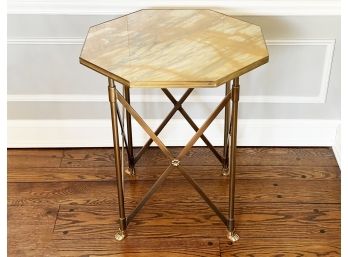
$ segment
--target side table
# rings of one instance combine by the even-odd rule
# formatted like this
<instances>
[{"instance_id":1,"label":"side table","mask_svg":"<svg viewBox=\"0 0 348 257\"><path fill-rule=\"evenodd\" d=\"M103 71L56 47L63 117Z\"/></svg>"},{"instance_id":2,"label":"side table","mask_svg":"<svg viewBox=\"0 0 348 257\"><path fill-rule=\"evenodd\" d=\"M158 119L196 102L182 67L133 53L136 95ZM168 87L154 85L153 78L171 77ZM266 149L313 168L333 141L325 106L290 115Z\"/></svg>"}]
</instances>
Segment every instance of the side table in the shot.
<instances>
[{"instance_id":1,"label":"side table","mask_svg":"<svg viewBox=\"0 0 348 257\"><path fill-rule=\"evenodd\" d=\"M212 10L200 9L195 10L183 9L144 9L94 26L89 29L80 57L80 63L108 77L108 92L111 112L119 211L119 230L115 237L119 241L126 237L127 226L164 181L173 169L178 169L227 227L229 239L234 242L240 238L235 231L234 210L236 163L237 127L239 92L239 77L244 74L268 62L268 51L260 27ZM190 176L188 171L180 162L200 137L203 140L222 165L222 174L229 177L229 205L227 217L220 211L199 186ZM132 212L127 217L124 205L124 172L121 158L120 139L127 152L128 166L126 173L136 175L135 165L153 141L168 159L168 166ZM174 106L157 129L153 131L131 105L130 88L160 88ZM195 88L214 88L225 84L225 96L201 127L198 127L182 105ZM178 155L174 156L159 138L158 135L178 110L196 132ZM223 108L225 110L223 155L221 155L208 140L204 133ZM132 124L131 116L137 121L150 138L137 154L133 153ZM178 101L167 88L188 88ZM126 124L123 120L118 102L126 109ZM116 87L115 81L122 85L121 93Z\"/></svg>"}]
</instances>

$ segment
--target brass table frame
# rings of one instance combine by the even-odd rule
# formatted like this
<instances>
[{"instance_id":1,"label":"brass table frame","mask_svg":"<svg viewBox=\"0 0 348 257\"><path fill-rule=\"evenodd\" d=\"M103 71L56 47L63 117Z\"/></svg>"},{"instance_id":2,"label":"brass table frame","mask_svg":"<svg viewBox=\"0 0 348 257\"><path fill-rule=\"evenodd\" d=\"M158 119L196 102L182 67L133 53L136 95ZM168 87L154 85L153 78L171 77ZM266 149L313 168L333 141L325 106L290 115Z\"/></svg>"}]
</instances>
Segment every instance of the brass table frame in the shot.
<instances>
[{"instance_id":1,"label":"brass table frame","mask_svg":"<svg viewBox=\"0 0 348 257\"><path fill-rule=\"evenodd\" d=\"M111 111L114 149L119 211L119 230L115 236L116 240L123 240L126 236L126 230L128 225L149 199L161 185L172 170L177 168L226 226L228 231L227 237L233 242L237 241L239 237L235 230L234 208L235 198L236 147L237 135L237 124L239 93L239 77L233 80L232 90L231 83L227 81L226 86L225 96L216 108L209 116L200 129L194 122L183 108L182 104L193 90L193 88L189 88L178 101L177 101L167 88L161 89L173 104L175 105L157 129L153 131L133 108L130 104L130 98L129 87L123 85L123 95L118 91L112 78L108 78L108 92ZM180 160L187 154L200 137L210 149L222 165L222 175L229 175L229 205L227 217L220 211L199 186L189 175L186 169L180 164ZM126 172L131 175L135 175L135 165L147 148L154 142L169 160L169 165L156 181L131 213L126 217L124 203L124 177L123 168L121 164L121 158L119 138L118 123L120 124L122 138L127 152L129 166ZM181 113L196 132L186 145L176 157L174 156L157 136L177 111ZM205 131L224 107L225 109L224 144L222 157L204 135ZM136 120L149 136L150 138L135 157L133 151L131 116ZM118 105L119 101L126 110L127 134L126 136L125 128ZM232 100L232 112L230 106Z\"/></svg>"}]
</instances>

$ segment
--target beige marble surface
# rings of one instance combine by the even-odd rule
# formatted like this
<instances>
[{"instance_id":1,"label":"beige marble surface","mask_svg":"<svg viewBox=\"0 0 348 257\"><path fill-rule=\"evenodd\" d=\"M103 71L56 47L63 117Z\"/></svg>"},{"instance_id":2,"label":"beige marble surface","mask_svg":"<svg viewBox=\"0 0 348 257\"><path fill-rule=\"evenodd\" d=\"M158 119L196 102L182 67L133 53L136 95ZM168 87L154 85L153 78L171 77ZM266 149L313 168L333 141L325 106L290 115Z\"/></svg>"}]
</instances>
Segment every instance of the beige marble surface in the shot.
<instances>
[{"instance_id":1,"label":"beige marble surface","mask_svg":"<svg viewBox=\"0 0 348 257\"><path fill-rule=\"evenodd\" d=\"M268 53L260 27L211 10L165 10L143 10L91 27L86 38L80 57L80 62L85 65L130 87L214 87L241 75L263 64L268 62Z\"/></svg>"}]
</instances>

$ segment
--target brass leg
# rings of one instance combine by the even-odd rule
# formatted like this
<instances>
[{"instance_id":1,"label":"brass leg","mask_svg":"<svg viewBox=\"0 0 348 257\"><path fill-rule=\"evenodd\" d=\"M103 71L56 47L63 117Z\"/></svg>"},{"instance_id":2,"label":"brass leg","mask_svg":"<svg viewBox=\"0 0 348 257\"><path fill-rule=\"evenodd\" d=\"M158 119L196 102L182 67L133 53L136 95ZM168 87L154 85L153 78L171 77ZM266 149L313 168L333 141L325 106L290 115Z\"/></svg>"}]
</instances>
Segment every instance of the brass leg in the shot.
<instances>
[{"instance_id":1,"label":"brass leg","mask_svg":"<svg viewBox=\"0 0 348 257\"><path fill-rule=\"evenodd\" d=\"M229 131L230 125L229 127L230 120L229 122L230 116L230 103L229 101L226 105L225 109L224 128L224 144L223 153L224 161L222 170L222 174L223 176L227 176L229 174L228 163L229 158L228 157L228 147ZM228 81L227 83L226 81L225 94L226 96L230 91L231 90L230 81Z\"/></svg>"},{"instance_id":2,"label":"brass leg","mask_svg":"<svg viewBox=\"0 0 348 257\"><path fill-rule=\"evenodd\" d=\"M118 186L120 207L120 230L115 239L121 240L124 239L127 225L128 225L149 199L158 189L163 183L173 168L177 168L193 187L208 204L226 226L229 232L228 236L233 241L238 240L238 236L234 230L234 183L235 161L236 133L237 106L238 96L238 80L234 80L233 99L234 112L232 114L233 125L234 130L231 134L232 140L229 151L230 155L229 161L234 161L229 165L230 173L230 193L229 214L227 218L208 197L195 181L191 178L184 168L180 164L181 159L188 153L198 139L201 138L204 133L213 121L232 98L232 93L230 90L223 99L202 125L196 132L176 157L172 154L157 135L152 130L141 117L132 107L118 90L113 85L112 80L108 80L110 84L109 89L109 95L115 94L115 96L110 96L110 102L120 102L156 144L166 157L170 160L170 164L158 179L152 186L128 217L124 217L123 190L122 184L123 180L122 176L121 169L117 169L118 177ZM114 139L117 138L117 127L115 122L117 119L113 119ZM115 156L119 155L118 144L118 140L115 140ZM112 104L112 114L118 110L117 105ZM117 168L120 167L119 156L117 162L115 158ZM113 110L116 106L116 111Z\"/></svg>"},{"instance_id":3,"label":"brass leg","mask_svg":"<svg viewBox=\"0 0 348 257\"><path fill-rule=\"evenodd\" d=\"M123 177L123 173L121 165L121 159L119 147L118 130L117 116L116 101L115 86L113 80L109 78L108 81L109 84L108 89L109 99L111 111L112 126L113 136L114 150L114 154L117 184L118 195L119 213L119 221L120 225L118 233L115 235L115 239L120 241L126 237L126 226L127 228L126 220L124 204L124 198Z\"/></svg>"},{"instance_id":4,"label":"brass leg","mask_svg":"<svg viewBox=\"0 0 348 257\"><path fill-rule=\"evenodd\" d=\"M133 150L132 131L131 116L129 112L126 112L127 131L127 135L128 151L127 150L128 156L128 168L125 172L130 175L135 175L135 164ZM128 103L129 105L130 103L130 94L129 89L128 87L124 86L125 92L125 98Z\"/></svg>"},{"instance_id":5,"label":"brass leg","mask_svg":"<svg viewBox=\"0 0 348 257\"><path fill-rule=\"evenodd\" d=\"M237 126L238 112L239 90L239 78L233 79L232 96L232 103L231 126L231 136L229 148L229 171L230 175L229 188L229 200L228 223L228 234L227 236L230 241L235 242L239 239L238 235L235 231L234 208L235 198L235 182L236 160L236 156L237 134Z\"/></svg>"}]
</instances>

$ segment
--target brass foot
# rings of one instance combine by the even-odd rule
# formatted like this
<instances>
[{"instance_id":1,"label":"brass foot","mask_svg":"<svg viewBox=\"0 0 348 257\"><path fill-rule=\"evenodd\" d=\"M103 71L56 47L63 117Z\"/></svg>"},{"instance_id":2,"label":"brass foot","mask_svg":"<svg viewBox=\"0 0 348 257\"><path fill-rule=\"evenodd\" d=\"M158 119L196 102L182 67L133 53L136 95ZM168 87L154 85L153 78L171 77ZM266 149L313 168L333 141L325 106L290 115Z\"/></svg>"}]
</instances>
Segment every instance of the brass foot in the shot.
<instances>
[{"instance_id":1,"label":"brass foot","mask_svg":"<svg viewBox=\"0 0 348 257\"><path fill-rule=\"evenodd\" d=\"M224 176L228 176L229 174L229 168L228 167L226 168L222 168L222 173L220 173Z\"/></svg>"},{"instance_id":2,"label":"brass foot","mask_svg":"<svg viewBox=\"0 0 348 257\"><path fill-rule=\"evenodd\" d=\"M120 228L119 231L115 234L115 238L117 241L121 241L125 239L127 235L126 232L127 231L122 231Z\"/></svg>"},{"instance_id":3,"label":"brass foot","mask_svg":"<svg viewBox=\"0 0 348 257\"><path fill-rule=\"evenodd\" d=\"M227 238L233 243L237 242L239 239L239 235L234 231L230 232L232 231L228 231Z\"/></svg>"},{"instance_id":4,"label":"brass foot","mask_svg":"<svg viewBox=\"0 0 348 257\"><path fill-rule=\"evenodd\" d=\"M135 176L136 172L135 174L135 168L129 168L129 167L125 169L125 173L131 176Z\"/></svg>"}]
</instances>

